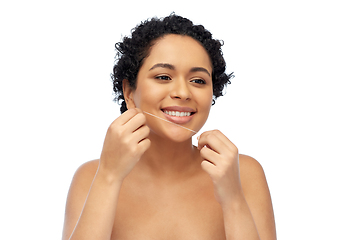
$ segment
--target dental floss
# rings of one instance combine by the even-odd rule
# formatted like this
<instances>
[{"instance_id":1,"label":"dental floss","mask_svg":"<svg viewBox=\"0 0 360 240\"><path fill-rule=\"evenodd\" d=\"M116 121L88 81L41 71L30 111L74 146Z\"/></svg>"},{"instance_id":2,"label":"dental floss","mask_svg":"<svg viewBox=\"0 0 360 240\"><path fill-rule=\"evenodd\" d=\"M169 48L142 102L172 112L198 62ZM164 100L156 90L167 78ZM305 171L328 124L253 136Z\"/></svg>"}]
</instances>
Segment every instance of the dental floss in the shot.
<instances>
[{"instance_id":1,"label":"dental floss","mask_svg":"<svg viewBox=\"0 0 360 240\"><path fill-rule=\"evenodd\" d=\"M175 125L183 128L192 132L196 134L197 132L188 128L185 127L172 122L165 119L164 119L152 114L145 111L142 111L145 113L149 115L157 118L169 123L171 123Z\"/></svg>"}]
</instances>

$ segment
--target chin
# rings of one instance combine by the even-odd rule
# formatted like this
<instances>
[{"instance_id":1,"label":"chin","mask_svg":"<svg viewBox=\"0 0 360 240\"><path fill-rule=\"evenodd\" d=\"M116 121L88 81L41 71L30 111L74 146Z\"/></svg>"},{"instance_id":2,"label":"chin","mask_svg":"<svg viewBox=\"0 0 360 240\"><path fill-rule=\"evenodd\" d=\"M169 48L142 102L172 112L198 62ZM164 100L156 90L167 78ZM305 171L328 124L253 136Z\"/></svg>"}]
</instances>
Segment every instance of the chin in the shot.
<instances>
[{"instance_id":1,"label":"chin","mask_svg":"<svg viewBox=\"0 0 360 240\"><path fill-rule=\"evenodd\" d=\"M192 139L192 136L196 134L192 132L185 129L182 129L178 127L174 128L176 129L167 129L164 131L159 130L155 131L152 131L152 133L158 137L159 137L168 141L179 143L180 143L190 140L188 139Z\"/></svg>"},{"instance_id":2,"label":"chin","mask_svg":"<svg viewBox=\"0 0 360 240\"><path fill-rule=\"evenodd\" d=\"M196 134L192 133L188 133L186 134L181 134L169 136L166 138L170 141L178 143L181 143L192 139L192 136Z\"/></svg>"}]
</instances>

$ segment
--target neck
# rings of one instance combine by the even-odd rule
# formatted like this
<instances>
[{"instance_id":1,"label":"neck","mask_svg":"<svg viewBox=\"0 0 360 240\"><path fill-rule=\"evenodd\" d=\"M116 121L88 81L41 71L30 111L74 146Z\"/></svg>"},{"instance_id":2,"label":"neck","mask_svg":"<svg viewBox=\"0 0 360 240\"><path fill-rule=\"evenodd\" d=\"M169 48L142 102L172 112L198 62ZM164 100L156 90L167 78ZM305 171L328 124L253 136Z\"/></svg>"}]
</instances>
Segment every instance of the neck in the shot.
<instances>
[{"instance_id":1,"label":"neck","mask_svg":"<svg viewBox=\"0 0 360 240\"><path fill-rule=\"evenodd\" d=\"M188 173L195 169L199 164L196 163L197 158L198 160L199 153L196 147L192 145L192 140L191 138L183 142L174 142L167 139L162 138L154 134L150 134L151 145L149 149L145 152L142 158L139 163L153 173L158 175L169 176L173 176L181 174Z\"/></svg>"}]
</instances>

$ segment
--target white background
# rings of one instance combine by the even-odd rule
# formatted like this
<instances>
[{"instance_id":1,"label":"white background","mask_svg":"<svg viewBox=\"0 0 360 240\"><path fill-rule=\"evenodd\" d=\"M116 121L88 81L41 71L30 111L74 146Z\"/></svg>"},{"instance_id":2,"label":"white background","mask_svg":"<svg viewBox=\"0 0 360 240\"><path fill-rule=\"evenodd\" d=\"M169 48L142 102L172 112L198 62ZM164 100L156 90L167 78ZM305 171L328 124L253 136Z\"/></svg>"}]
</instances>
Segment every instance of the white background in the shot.
<instances>
[{"instance_id":1,"label":"white background","mask_svg":"<svg viewBox=\"0 0 360 240\"><path fill-rule=\"evenodd\" d=\"M173 11L209 29L216 38L224 40L225 45L223 49L229 72L235 71L235 76L224 97L219 98L203 131L216 128L221 130L237 145L241 152L257 159L264 167L272 196L279 239L360 239L359 177L360 143L359 113L360 93L360 10L358 1L339 0L267 1L248 1L163 1L147 1L143 3L136 1L18 1L3 1L0 5L0 61L0 122L0 154L1 158L0 189L0 216L1 222L0 239L60 239L67 193L72 177L78 166L85 162L99 157L107 127L119 114L119 107L113 100L110 75L114 61L114 44L124 36L130 34L130 30L143 20L155 16L164 17Z\"/></svg>"}]
</instances>

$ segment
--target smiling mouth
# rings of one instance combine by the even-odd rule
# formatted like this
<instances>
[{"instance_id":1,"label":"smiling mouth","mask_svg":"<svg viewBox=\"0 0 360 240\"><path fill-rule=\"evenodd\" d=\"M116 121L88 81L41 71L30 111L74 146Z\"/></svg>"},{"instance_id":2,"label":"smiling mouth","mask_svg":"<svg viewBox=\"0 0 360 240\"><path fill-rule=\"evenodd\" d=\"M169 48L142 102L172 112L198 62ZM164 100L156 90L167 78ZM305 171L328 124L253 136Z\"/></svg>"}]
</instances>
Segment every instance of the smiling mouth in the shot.
<instances>
[{"instance_id":1,"label":"smiling mouth","mask_svg":"<svg viewBox=\"0 0 360 240\"><path fill-rule=\"evenodd\" d=\"M164 116L167 120L177 124L185 124L191 121L194 115L197 111L194 109L186 107L181 107L174 106L170 107L166 107L160 110L163 112Z\"/></svg>"},{"instance_id":2,"label":"smiling mouth","mask_svg":"<svg viewBox=\"0 0 360 240\"><path fill-rule=\"evenodd\" d=\"M164 113L170 116L183 117L187 117L192 115L196 113L194 112L186 112L176 111L172 111L162 110Z\"/></svg>"}]
</instances>

